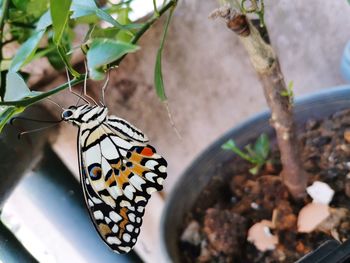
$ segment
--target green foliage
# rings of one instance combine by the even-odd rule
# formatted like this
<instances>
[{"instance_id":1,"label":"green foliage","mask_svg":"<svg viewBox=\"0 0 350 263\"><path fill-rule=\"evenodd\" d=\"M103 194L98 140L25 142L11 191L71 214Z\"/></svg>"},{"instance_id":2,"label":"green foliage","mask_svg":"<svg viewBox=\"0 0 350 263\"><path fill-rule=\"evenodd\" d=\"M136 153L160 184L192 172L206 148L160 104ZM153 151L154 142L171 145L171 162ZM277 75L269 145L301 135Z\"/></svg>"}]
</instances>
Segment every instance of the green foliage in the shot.
<instances>
[{"instance_id":1,"label":"green foliage","mask_svg":"<svg viewBox=\"0 0 350 263\"><path fill-rule=\"evenodd\" d=\"M231 150L243 159L249 162L255 166L249 170L253 175L257 174L260 170L263 165L268 161L268 158L270 150L270 145L269 140L266 134L261 134L256 141L253 146L249 144L244 147L244 151L240 149L236 146L235 141L231 139L222 145L222 149L227 150Z\"/></svg>"},{"instance_id":2,"label":"green foliage","mask_svg":"<svg viewBox=\"0 0 350 263\"><path fill-rule=\"evenodd\" d=\"M50 12L52 20L52 24L54 33L53 40L56 44L56 45L60 45L61 40L63 33L64 32L68 22L70 13L71 0L50 0Z\"/></svg>"},{"instance_id":3,"label":"green foliage","mask_svg":"<svg viewBox=\"0 0 350 263\"><path fill-rule=\"evenodd\" d=\"M22 77L18 73L12 72L8 72L6 78L6 91L3 99L10 101L15 100L20 100L24 98L27 98L35 96L39 94L39 92L34 92L30 91ZM0 133L3 128L9 119L15 115L21 113L26 108L21 106L11 106L7 107L0 107Z\"/></svg>"},{"instance_id":4,"label":"green foliage","mask_svg":"<svg viewBox=\"0 0 350 263\"><path fill-rule=\"evenodd\" d=\"M22 66L23 66L32 60L39 43L43 36L45 32L44 30L40 30L33 33L22 45L19 49L14 57L10 66L10 71L16 72L20 70Z\"/></svg>"},{"instance_id":5,"label":"green foliage","mask_svg":"<svg viewBox=\"0 0 350 263\"><path fill-rule=\"evenodd\" d=\"M157 54L157 60L155 73L156 91L162 101L165 96L161 65L161 55L170 19L177 2L176 0L167 0L159 10L155 6L154 15L143 23L136 23L130 19L129 15L131 11L130 4L133 0L122 0L117 4L111 4L108 0L104 6L97 6L94 0L32 0L28 1L18 0L0 0L1 9L0 14L0 93L0 131L5 123L13 116L23 111L27 107L63 90L69 87L68 83L63 84L49 91L41 93L30 92L25 82L18 72L22 71L24 66L39 58L45 57L55 69L60 70L67 68L74 78L71 82L72 85L82 82L86 75L78 73L73 67L71 61L71 54L80 49L85 53L88 66L88 76L94 79L103 79L105 74L110 68L118 65L126 55L139 49L137 42L144 33L164 14L170 10L170 14L166 23L160 47ZM77 47L72 48L75 39L74 28L80 24L87 24L89 29L83 42ZM21 45L13 57L3 57L3 46L10 42L16 42Z\"/></svg>"},{"instance_id":6,"label":"green foliage","mask_svg":"<svg viewBox=\"0 0 350 263\"><path fill-rule=\"evenodd\" d=\"M165 40L168 30L169 25L172 17L175 6L170 10L170 12L168 18L165 25L163 34L160 46L157 52L156 61L155 66L154 81L155 86L158 97L164 102L167 98L165 93L163 77L162 68L162 56L164 45Z\"/></svg>"},{"instance_id":7,"label":"green foliage","mask_svg":"<svg viewBox=\"0 0 350 263\"><path fill-rule=\"evenodd\" d=\"M23 98L36 96L37 95L41 93L39 92L30 91L22 77L17 73L13 72L8 72L7 76L6 77L6 91L4 96L4 100L6 101L10 101L19 100Z\"/></svg>"},{"instance_id":8,"label":"green foliage","mask_svg":"<svg viewBox=\"0 0 350 263\"><path fill-rule=\"evenodd\" d=\"M289 104L292 105L293 105L294 101L294 93L293 89L294 85L293 81L290 81L288 85L287 89L281 92L281 95L285 97L288 97L289 101Z\"/></svg>"},{"instance_id":9,"label":"green foliage","mask_svg":"<svg viewBox=\"0 0 350 263\"><path fill-rule=\"evenodd\" d=\"M108 39L94 39L91 43L89 49L87 53L88 69L91 77L93 79L99 80L103 79L107 64L119 59L124 55L128 53L134 52L138 50L138 46L134 45L124 42Z\"/></svg>"}]
</instances>

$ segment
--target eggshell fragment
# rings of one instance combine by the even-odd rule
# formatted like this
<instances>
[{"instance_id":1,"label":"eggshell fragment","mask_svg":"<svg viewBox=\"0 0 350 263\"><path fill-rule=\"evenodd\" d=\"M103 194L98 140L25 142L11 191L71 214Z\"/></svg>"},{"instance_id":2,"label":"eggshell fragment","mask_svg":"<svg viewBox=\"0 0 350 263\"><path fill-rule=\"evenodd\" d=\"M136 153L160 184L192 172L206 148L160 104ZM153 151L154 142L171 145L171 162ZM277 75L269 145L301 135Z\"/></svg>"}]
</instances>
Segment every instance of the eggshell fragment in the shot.
<instances>
[{"instance_id":1,"label":"eggshell fragment","mask_svg":"<svg viewBox=\"0 0 350 263\"><path fill-rule=\"evenodd\" d=\"M314 203L326 204L328 205L331 201L334 195L334 190L327 184L323 182L319 181L315 181L311 186L307 187L306 192L310 195L313 200Z\"/></svg>"},{"instance_id":2,"label":"eggshell fragment","mask_svg":"<svg viewBox=\"0 0 350 263\"><path fill-rule=\"evenodd\" d=\"M318 225L324 221L330 214L329 207L327 204L314 203L310 203L303 207L300 211L298 217L298 232L307 233L309 233L316 229Z\"/></svg>"},{"instance_id":3,"label":"eggshell fragment","mask_svg":"<svg viewBox=\"0 0 350 263\"><path fill-rule=\"evenodd\" d=\"M278 244L278 237L274 235L272 235L270 231L270 227L273 225L271 221L266 220L262 220L262 221L255 224L248 230L248 236L247 240L255 245L256 248L261 251L264 252L268 250L273 250L275 249L277 244Z\"/></svg>"},{"instance_id":4,"label":"eggshell fragment","mask_svg":"<svg viewBox=\"0 0 350 263\"><path fill-rule=\"evenodd\" d=\"M200 226L198 222L193 220L193 221L189 223L189 224L182 234L181 237L181 241L185 241L192 244L196 245L200 244L201 240L200 235Z\"/></svg>"}]
</instances>

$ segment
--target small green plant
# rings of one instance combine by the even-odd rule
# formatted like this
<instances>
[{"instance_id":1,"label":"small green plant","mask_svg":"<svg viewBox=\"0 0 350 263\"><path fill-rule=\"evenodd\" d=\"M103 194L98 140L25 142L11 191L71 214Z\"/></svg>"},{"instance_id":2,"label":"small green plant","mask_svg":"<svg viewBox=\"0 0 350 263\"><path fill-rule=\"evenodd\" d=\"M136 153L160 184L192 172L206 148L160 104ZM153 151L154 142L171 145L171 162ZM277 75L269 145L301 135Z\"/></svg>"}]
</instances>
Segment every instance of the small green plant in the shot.
<instances>
[{"instance_id":1,"label":"small green plant","mask_svg":"<svg viewBox=\"0 0 350 263\"><path fill-rule=\"evenodd\" d=\"M294 101L294 93L293 89L294 85L293 81L290 81L286 90L284 90L281 94L282 96L290 98L289 99L290 106L291 105L293 105Z\"/></svg>"},{"instance_id":2,"label":"small green plant","mask_svg":"<svg viewBox=\"0 0 350 263\"><path fill-rule=\"evenodd\" d=\"M255 175L259 172L261 168L268 160L268 158L270 150L270 145L269 140L266 134L262 133L256 141L253 147L250 143L244 147L245 151L242 150L237 147L235 142L231 139L229 140L221 146L222 149L227 150L231 150L243 159L247 160L249 162L255 166L248 171L252 174Z\"/></svg>"}]
</instances>

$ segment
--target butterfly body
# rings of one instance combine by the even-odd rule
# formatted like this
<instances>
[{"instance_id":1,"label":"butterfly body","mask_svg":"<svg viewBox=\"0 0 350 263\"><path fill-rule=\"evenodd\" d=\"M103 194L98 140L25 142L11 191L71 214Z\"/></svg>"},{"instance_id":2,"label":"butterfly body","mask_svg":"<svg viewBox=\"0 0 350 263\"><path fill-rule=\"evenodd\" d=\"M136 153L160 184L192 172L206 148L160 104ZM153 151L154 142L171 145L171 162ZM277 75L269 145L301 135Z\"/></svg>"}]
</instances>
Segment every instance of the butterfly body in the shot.
<instances>
[{"instance_id":1,"label":"butterfly body","mask_svg":"<svg viewBox=\"0 0 350 263\"><path fill-rule=\"evenodd\" d=\"M167 162L162 156L158 155L153 147L147 144L148 138L139 130L121 118L108 115L107 107L93 106L87 104L77 107L71 106L62 113L62 119L79 127L78 138L78 150L81 182L88 210L95 227L102 238L108 246L118 253L126 253L134 246L139 234L145 207L152 192L163 190L162 185L166 176L166 170Z\"/></svg>"}]
</instances>

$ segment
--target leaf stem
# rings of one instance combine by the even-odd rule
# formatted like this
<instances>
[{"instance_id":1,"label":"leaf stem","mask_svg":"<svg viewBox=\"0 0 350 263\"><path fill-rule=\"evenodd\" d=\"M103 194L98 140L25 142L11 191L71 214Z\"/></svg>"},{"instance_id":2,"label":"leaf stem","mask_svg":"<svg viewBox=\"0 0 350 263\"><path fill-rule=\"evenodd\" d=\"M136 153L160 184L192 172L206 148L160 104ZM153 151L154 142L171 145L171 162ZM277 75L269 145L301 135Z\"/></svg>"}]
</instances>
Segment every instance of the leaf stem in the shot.
<instances>
[{"instance_id":1,"label":"leaf stem","mask_svg":"<svg viewBox=\"0 0 350 263\"><path fill-rule=\"evenodd\" d=\"M41 94L34 97L30 97L17 101L4 101L0 102L0 106L12 106L23 107L27 107L39 101L57 93L69 87L69 83L72 86L76 85L83 82L85 78L85 74L81 74L79 77L75 78L69 82L63 84L47 92Z\"/></svg>"},{"instance_id":2,"label":"leaf stem","mask_svg":"<svg viewBox=\"0 0 350 263\"><path fill-rule=\"evenodd\" d=\"M154 12L156 16L159 16L159 12L158 12L156 0L153 0L153 4Z\"/></svg>"},{"instance_id":3,"label":"leaf stem","mask_svg":"<svg viewBox=\"0 0 350 263\"><path fill-rule=\"evenodd\" d=\"M175 8L175 6L174 6L169 10L169 15L167 19L165 24L161 41L160 46L157 52L156 65L155 64L154 82L157 94L161 101L166 101L167 99L166 94L164 88L163 76L162 71L162 54L163 52L165 39L167 34L169 25Z\"/></svg>"}]
</instances>

